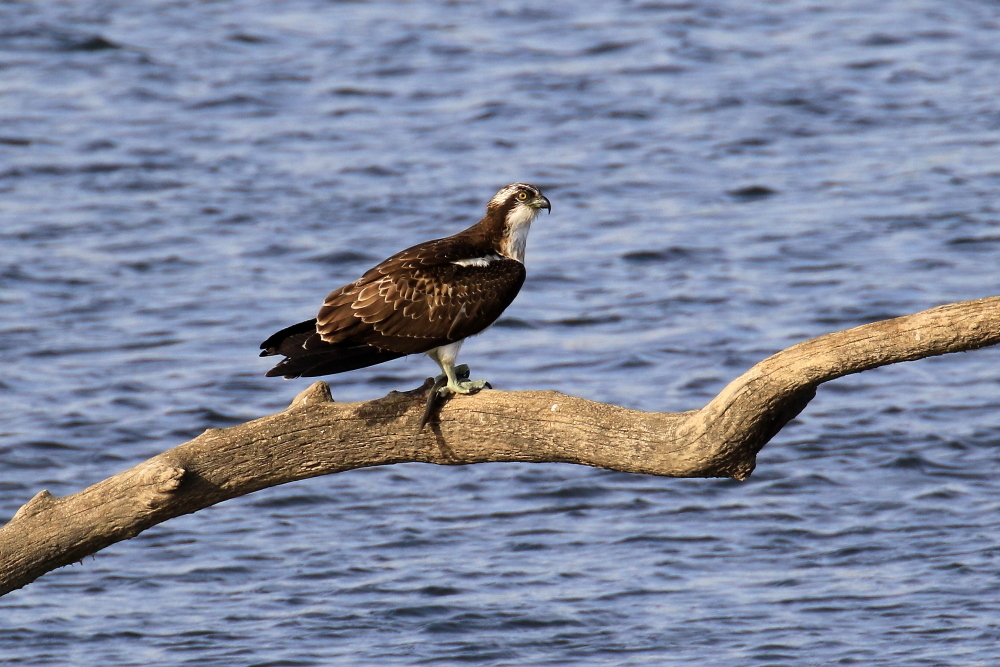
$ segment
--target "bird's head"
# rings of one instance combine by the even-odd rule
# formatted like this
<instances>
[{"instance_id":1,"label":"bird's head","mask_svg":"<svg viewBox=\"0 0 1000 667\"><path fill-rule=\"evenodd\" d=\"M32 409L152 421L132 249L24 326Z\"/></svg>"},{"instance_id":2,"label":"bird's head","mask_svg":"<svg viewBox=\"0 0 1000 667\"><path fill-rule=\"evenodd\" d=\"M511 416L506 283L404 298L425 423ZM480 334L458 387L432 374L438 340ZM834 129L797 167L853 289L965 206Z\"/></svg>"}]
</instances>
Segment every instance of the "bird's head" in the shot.
<instances>
[{"instance_id":1,"label":"bird's head","mask_svg":"<svg viewBox=\"0 0 1000 667\"><path fill-rule=\"evenodd\" d=\"M483 221L492 227L497 235L497 250L501 255L523 262L527 235L532 223L542 208L551 212L550 202L536 187L525 183L514 183L503 188L491 199L487 206L487 216Z\"/></svg>"},{"instance_id":2,"label":"bird's head","mask_svg":"<svg viewBox=\"0 0 1000 667\"><path fill-rule=\"evenodd\" d=\"M526 183L514 183L504 187L491 199L487 206L487 214L493 214L500 213L502 217L509 218L513 216L518 218L525 217L533 219L542 208L551 212L551 206L549 201L540 191L537 187Z\"/></svg>"}]
</instances>

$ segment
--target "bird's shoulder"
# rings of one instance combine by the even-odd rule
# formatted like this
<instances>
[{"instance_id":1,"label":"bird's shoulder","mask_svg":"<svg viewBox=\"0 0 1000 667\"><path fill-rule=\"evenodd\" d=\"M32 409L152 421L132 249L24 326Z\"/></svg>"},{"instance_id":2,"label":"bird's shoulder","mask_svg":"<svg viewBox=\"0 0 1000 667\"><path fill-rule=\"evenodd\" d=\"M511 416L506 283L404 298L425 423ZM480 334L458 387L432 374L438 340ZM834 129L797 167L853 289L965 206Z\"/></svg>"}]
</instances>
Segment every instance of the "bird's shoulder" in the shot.
<instances>
[{"instance_id":1,"label":"bird's shoulder","mask_svg":"<svg viewBox=\"0 0 1000 667\"><path fill-rule=\"evenodd\" d=\"M475 260L488 257L502 259L497 253L492 243L468 234L462 234L454 236L431 240L416 245L394 254L365 273L360 281L366 282L392 274L410 274L421 271L426 272L431 269L470 265L475 264Z\"/></svg>"},{"instance_id":2,"label":"bird's shoulder","mask_svg":"<svg viewBox=\"0 0 1000 667\"><path fill-rule=\"evenodd\" d=\"M433 294L441 298L461 300L483 290L492 291L504 286L518 290L525 279L525 268L521 262L498 254L492 245L477 240L458 237L448 237L419 244L391 256L365 273L361 278L331 295L338 301L350 300L356 309L360 302L365 302L377 293L385 301L409 301Z\"/></svg>"}]
</instances>

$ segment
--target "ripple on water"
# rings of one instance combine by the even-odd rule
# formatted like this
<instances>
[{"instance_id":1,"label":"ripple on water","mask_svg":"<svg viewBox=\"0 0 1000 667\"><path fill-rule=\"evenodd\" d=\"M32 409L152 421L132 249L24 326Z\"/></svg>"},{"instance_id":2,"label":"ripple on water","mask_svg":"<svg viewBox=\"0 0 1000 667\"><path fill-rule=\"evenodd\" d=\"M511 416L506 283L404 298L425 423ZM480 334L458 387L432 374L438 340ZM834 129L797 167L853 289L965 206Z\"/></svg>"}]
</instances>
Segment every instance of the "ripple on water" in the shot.
<instances>
[{"instance_id":1,"label":"ripple on water","mask_svg":"<svg viewBox=\"0 0 1000 667\"><path fill-rule=\"evenodd\" d=\"M762 357L813 336L954 301L998 294L994 129L985 119L996 104L990 10L957 2L926 12L898 0L875 7L675 3L571 4L501 7L335 3L307 8L246 0L234 11L209 4L150 3L111 13L44 3L0 10L0 63L6 85L0 153L0 351L4 356L0 502L8 517L43 487L65 496L203 432L283 409L305 383L266 379L256 345L277 327L313 316L323 296L403 247L467 227L500 184L522 179L541 184L556 208L533 226L523 293L492 329L466 342L461 358L499 388L549 389L646 410L695 410ZM166 522L4 598L4 657L13 664L95 664L304 665L411 664L989 664L995 657L996 583L997 350L893 366L834 381L763 451L750 482L663 479L560 465L399 466L358 470L272 489ZM413 358L329 379L337 401L361 400L418 384L434 365Z\"/></svg>"}]
</instances>

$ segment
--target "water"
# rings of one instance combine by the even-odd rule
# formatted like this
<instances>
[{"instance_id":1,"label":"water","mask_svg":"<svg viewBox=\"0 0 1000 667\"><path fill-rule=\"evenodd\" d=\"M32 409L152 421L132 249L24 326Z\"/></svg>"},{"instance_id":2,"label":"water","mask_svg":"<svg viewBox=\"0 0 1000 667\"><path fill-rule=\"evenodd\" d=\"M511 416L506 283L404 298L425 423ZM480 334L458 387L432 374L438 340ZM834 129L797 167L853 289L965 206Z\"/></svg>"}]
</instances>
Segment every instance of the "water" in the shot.
<instances>
[{"instance_id":1,"label":"water","mask_svg":"<svg viewBox=\"0 0 1000 667\"><path fill-rule=\"evenodd\" d=\"M461 358L500 389L548 389L652 411L695 409L762 357L808 337L949 302L1000 294L997 151L1000 138L999 22L994 2L879 2L331 3L234 3L43 3L0 7L0 397L0 513L6 518L41 488L67 495L213 427L227 426L282 409L308 382L267 379L256 345L277 328L313 315L323 296L393 251L470 225L499 186L521 179L540 185L554 204L528 240L528 283L499 326L465 345ZM562 465L399 466L360 470L268 490L166 523L0 599L0 656L5 665L343 665L376 664L992 665L1000 635L998 508L1000 350L982 350L880 369L833 382L763 451L750 481L661 479ZM417 357L329 379L336 400L361 400L416 386L435 366Z\"/></svg>"}]
</instances>

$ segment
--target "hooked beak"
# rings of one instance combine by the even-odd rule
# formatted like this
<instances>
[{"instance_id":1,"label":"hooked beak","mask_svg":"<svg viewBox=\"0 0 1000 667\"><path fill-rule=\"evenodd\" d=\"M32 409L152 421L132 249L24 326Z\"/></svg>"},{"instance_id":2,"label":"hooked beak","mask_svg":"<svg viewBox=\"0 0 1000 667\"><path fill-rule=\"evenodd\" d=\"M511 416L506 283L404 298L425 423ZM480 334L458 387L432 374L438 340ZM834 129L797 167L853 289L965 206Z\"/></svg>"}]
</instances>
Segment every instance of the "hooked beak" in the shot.
<instances>
[{"instance_id":1,"label":"hooked beak","mask_svg":"<svg viewBox=\"0 0 1000 667\"><path fill-rule=\"evenodd\" d=\"M539 195L532 203L533 207L541 209L542 208L546 209L551 214L551 205L547 197L543 195Z\"/></svg>"}]
</instances>

